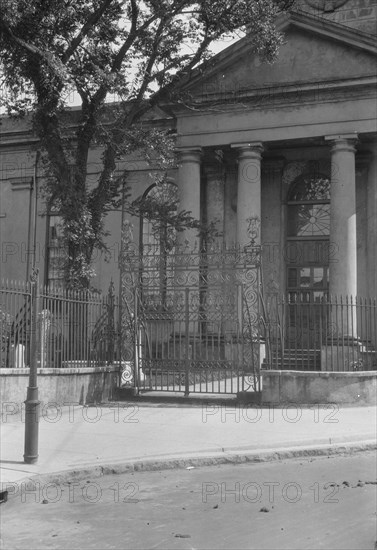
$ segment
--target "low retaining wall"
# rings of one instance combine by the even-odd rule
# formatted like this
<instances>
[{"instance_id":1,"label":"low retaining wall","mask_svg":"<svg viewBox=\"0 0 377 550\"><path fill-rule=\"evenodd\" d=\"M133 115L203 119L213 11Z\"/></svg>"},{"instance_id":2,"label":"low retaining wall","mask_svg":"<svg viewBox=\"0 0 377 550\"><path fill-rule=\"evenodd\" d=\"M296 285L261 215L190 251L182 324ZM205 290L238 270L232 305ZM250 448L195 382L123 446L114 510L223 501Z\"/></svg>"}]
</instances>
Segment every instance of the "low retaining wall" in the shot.
<instances>
[{"instance_id":1,"label":"low retaining wall","mask_svg":"<svg viewBox=\"0 0 377 550\"><path fill-rule=\"evenodd\" d=\"M262 404L274 404L293 403L306 404L325 403L371 405L377 405L377 371L343 372L311 372L270 370L272 371L263 371L262 376L263 383L262 398Z\"/></svg>"},{"instance_id":2,"label":"low retaining wall","mask_svg":"<svg viewBox=\"0 0 377 550\"><path fill-rule=\"evenodd\" d=\"M39 400L43 403L53 402L59 405L77 403L82 405L92 403L106 402L112 399L115 388L118 384L119 366L109 366L107 367L85 368L70 368L52 369L42 368L38 369ZM0 397L2 403L15 403L20 404L25 402L29 376L29 368L16 368L12 369L2 368L0 372Z\"/></svg>"}]
</instances>

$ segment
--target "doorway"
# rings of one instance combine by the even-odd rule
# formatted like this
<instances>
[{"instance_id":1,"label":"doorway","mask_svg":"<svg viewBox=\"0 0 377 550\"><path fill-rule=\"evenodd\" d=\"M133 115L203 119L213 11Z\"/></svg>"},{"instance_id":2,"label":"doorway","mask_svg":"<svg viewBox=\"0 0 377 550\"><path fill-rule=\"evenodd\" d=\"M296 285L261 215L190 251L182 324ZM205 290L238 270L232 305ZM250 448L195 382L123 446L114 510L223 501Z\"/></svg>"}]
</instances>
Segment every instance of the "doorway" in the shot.
<instances>
[{"instance_id":1,"label":"doorway","mask_svg":"<svg viewBox=\"0 0 377 550\"><path fill-rule=\"evenodd\" d=\"M285 338L285 344L287 348L306 349L319 349L326 330L326 311L323 303L328 294L329 282L330 212L330 180L325 174L302 174L293 181L289 191L287 205L286 275L287 303L287 312Z\"/></svg>"}]
</instances>

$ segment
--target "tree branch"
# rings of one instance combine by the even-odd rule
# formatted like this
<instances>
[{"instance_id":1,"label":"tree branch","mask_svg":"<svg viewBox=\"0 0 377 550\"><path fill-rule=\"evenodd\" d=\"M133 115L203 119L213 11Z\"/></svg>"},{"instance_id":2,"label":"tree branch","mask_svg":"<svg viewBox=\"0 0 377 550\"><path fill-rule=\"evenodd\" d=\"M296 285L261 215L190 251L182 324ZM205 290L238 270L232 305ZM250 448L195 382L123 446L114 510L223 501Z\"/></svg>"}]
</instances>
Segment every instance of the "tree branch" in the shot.
<instances>
[{"instance_id":1,"label":"tree branch","mask_svg":"<svg viewBox=\"0 0 377 550\"><path fill-rule=\"evenodd\" d=\"M0 30L6 33L14 42L33 55L41 58L45 61L51 66L51 58L44 52L37 47L24 41L24 40L15 35L13 32L5 22L4 20L0 18Z\"/></svg>"},{"instance_id":2,"label":"tree branch","mask_svg":"<svg viewBox=\"0 0 377 550\"><path fill-rule=\"evenodd\" d=\"M144 73L144 77L137 95L136 102L142 100L146 91L147 87L152 80L151 76L151 72L154 64L156 60L158 53L158 47L160 43L162 33L164 29L167 22L170 18L161 19L160 23L157 29L155 37L153 43L152 52L147 63Z\"/></svg>"},{"instance_id":3,"label":"tree branch","mask_svg":"<svg viewBox=\"0 0 377 550\"><path fill-rule=\"evenodd\" d=\"M158 14L155 14L147 20L138 28L136 28L137 23L138 9L136 2L136 0L131 0L133 8L132 17L132 24L129 35L124 43L119 50L114 60L111 70L111 72L117 72L121 67L121 65L128 51L131 47L137 36L143 33L146 28L151 25L154 21L158 19Z\"/></svg>"},{"instance_id":4,"label":"tree branch","mask_svg":"<svg viewBox=\"0 0 377 550\"><path fill-rule=\"evenodd\" d=\"M111 71L115 72L119 69L124 58L128 50L131 46L136 37L137 33L137 21L139 12L136 0L131 0L131 6L132 10L131 17L131 27L130 31L126 40L120 49L113 63Z\"/></svg>"},{"instance_id":5,"label":"tree branch","mask_svg":"<svg viewBox=\"0 0 377 550\"><path fill-rule=\"evenodd\" d=\"M72 55L77 49L80 44L85 37L93 27L100 19L106 10L114 0L105 0L101 6L90 16L77 35L73 39L62 56L61 61L65 65Z\"/></svg>"},{"instance_id":6,"label":"tree branch","mask_svg":"<svg viewBox=\"0 0 377 550\"><path fill-rule=\"evenodd\" d=\"M57 115L49 116L41 109L36 111L35 123L41 127L41 131L37 132L41 136L41 140L48 153L48 155L55 172L56 181L61 189L62 189L67 185L69 177L69 169L66 157L62 144L62 139L59 130L59 121ZM67 188L66 192L69 192Z\"/></svg>"}]
</instances>

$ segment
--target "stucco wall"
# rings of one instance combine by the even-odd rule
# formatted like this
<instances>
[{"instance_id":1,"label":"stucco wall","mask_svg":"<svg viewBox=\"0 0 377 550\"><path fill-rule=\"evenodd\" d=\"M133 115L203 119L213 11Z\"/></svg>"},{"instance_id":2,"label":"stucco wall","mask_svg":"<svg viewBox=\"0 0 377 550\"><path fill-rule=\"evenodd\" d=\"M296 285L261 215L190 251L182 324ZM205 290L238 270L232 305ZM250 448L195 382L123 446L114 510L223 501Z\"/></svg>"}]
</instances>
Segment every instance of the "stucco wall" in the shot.
<instances>
[{"instance_id":1,"label":"stucco wall","mask_svg":"<svg viewBox=\"0 0 377 550\"><path fill-rule=\"evenodd\" d=\"M340 372L336 373L320 372L274 371L263 372L263 381L262 404L269 404L298 403L303 404L325 403L342 404L377 405L377 371L359 372Z\"/></svg>"},{"instance_id":2,"label":"stucco wall","mask_svg":"<svg viewBox=\"0 0 377 550\"><path fill-rule=\"evenodd\" d=\"M75 369L71 368L53 369L38 369L38 377L39 399L44 404L51 402L61 405L66 404L81 404L105 402L112 398L114 389L117 385L119 367L111 367L83 368ZM20 407L26 398L29 374L29 368L22 369L0 369L0 395L2 403L14 403Z\"/></svg>"},{"instance_id":3,"label":"stucco wall","mask_svg":"<svg viewBox=\"0 0 377 550\"><path fill-rule=\"evenodd\" d=\"M27 267L28 251L29 217L34 218L33 207L29 210L30 196L30 186L33 180L35 161L35 154L33 147L35 140L31 132L30 120L26 118L16 122L6 117L0 117L2 134L0 173L0 218L1 228L0 277L11 280L25 280ZM109 211L105 220L105 230L108 235L106 241L108 252L96 250L94 254L93 265L96 275L92 281L94 287L106 292L112 279L117 289L119 284L119 255L121 243L121 210ZM131 155L118 163L117 172L130 171L128 182L130 186L130 200L134 200L144 193L153 182L149 172L150 166L136 155ZM45 261L48 255L47 244L47 223L46 206L43 195L39 194L37 205L36 241L35 245L36 253L35 264L39 270L41 283L45 283ZM96 184L102 166L101 162L102 148L96 147L90 150L87 181L89 186ZM133 225L133 234L135 243L139 243L139 219L127 215ZM39 161L37 173L38 189L44 185L43 170ZM172 170L169 176L176 181L176 171ZM31 235L30 244L32 248L33 224L31 222ZM30 249L29 260L32 260ZM71 112L71 117L76 113ZM162 127L165 121L161 121Z\"/></svg>"}]
</instances>

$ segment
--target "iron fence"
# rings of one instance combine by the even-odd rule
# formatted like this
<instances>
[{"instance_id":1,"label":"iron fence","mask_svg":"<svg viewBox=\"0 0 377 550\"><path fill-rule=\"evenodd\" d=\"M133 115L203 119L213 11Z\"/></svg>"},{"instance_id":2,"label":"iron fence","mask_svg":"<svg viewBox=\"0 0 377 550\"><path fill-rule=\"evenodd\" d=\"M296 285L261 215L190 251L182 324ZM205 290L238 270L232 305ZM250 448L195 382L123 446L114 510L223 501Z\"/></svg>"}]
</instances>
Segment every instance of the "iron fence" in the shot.
<instances>
[{"instance_id":1,"label":"iron fence","mask_svg":"<svg viewBox=\"0 0 377 550\"><path fill-rule=\"evenodd\" d=\"M0 367L20 367L30 363L30 347L32 290L31 285L20 282L14 282L2 281L0 292Z\"/></svg>"},{"instance_id":2,"label":"iron fence","mask_svg":"<svg viewBox=\"0 0 377 550\"><path fill-rule=\"evenodd\" d=\"M166 389L174 391L234 393L252 387L259 388L260 369L285 369L301 371L360 371L377 370L377 303L375 299L326 297L316 299L309 293L290 293L287 297L258 295L260 286L258 256L218 254L196 263L191 255L179 256L167 284L162 287L160 278L153 279L158 270L150 257L137 264L137 277L123 286L122 302L116 295L112 284L106 295L87 291L70 291L57 288L41 288L36 284L1 281L0 290L0 368L25 367L30 365L30 337L35 330L37 345L37 365L48 368L104 366L118 361L131 366L130 381L141 389Z\"/></svg>"},{"instance_id":3,"label":"iron fence","mask_svg":"<svg viewBox=\"0 0 377 550\"><path fill-rule=\"evenodd\" d=\"M291 293L287 296L270 296L265 299L266 321L266 358L262 368L275 369L284 369L304 371L354 371L377 370L377 301L371 298L326 296L315 299L311 293Z\"/></svg>"},{"instance_id":4,"label":"iron fence","mask_svg":"<svg viewBox=\"0 0 377 550\"><path fill-rule=\"evenodd\" d=\"M260 302L259 298L260 276L260 247L252 246L245 249L238 247L227 249L215 247L198 250L184 247L169 254L162 254L150 247L142 253L129 248L122 275L123 344L127 342L128 350L124 350L121 357L126 359L124 382L135 385L139 391L157 390L190 393L236 393L252 389L260 391ZM130 372L134 368L134 378Z\"/></svg>"},{"instance_id":5,"label":"iron fence","mask_svg":"<svg viewBox=\"0 0 377 550\"><path fill-rule=\"evenodd\" d=\"M31 333L36 333L37 351L37 366L41 368L73 368L102 366L112 363L118 359L119 325L119 300L114 294L113 285L105 296L95 292L69 290L61 288L41 288L38 283L24 282L2 281L0 287L0 368L20 368L30 366Z\"/></svg>"}]
</instances>

